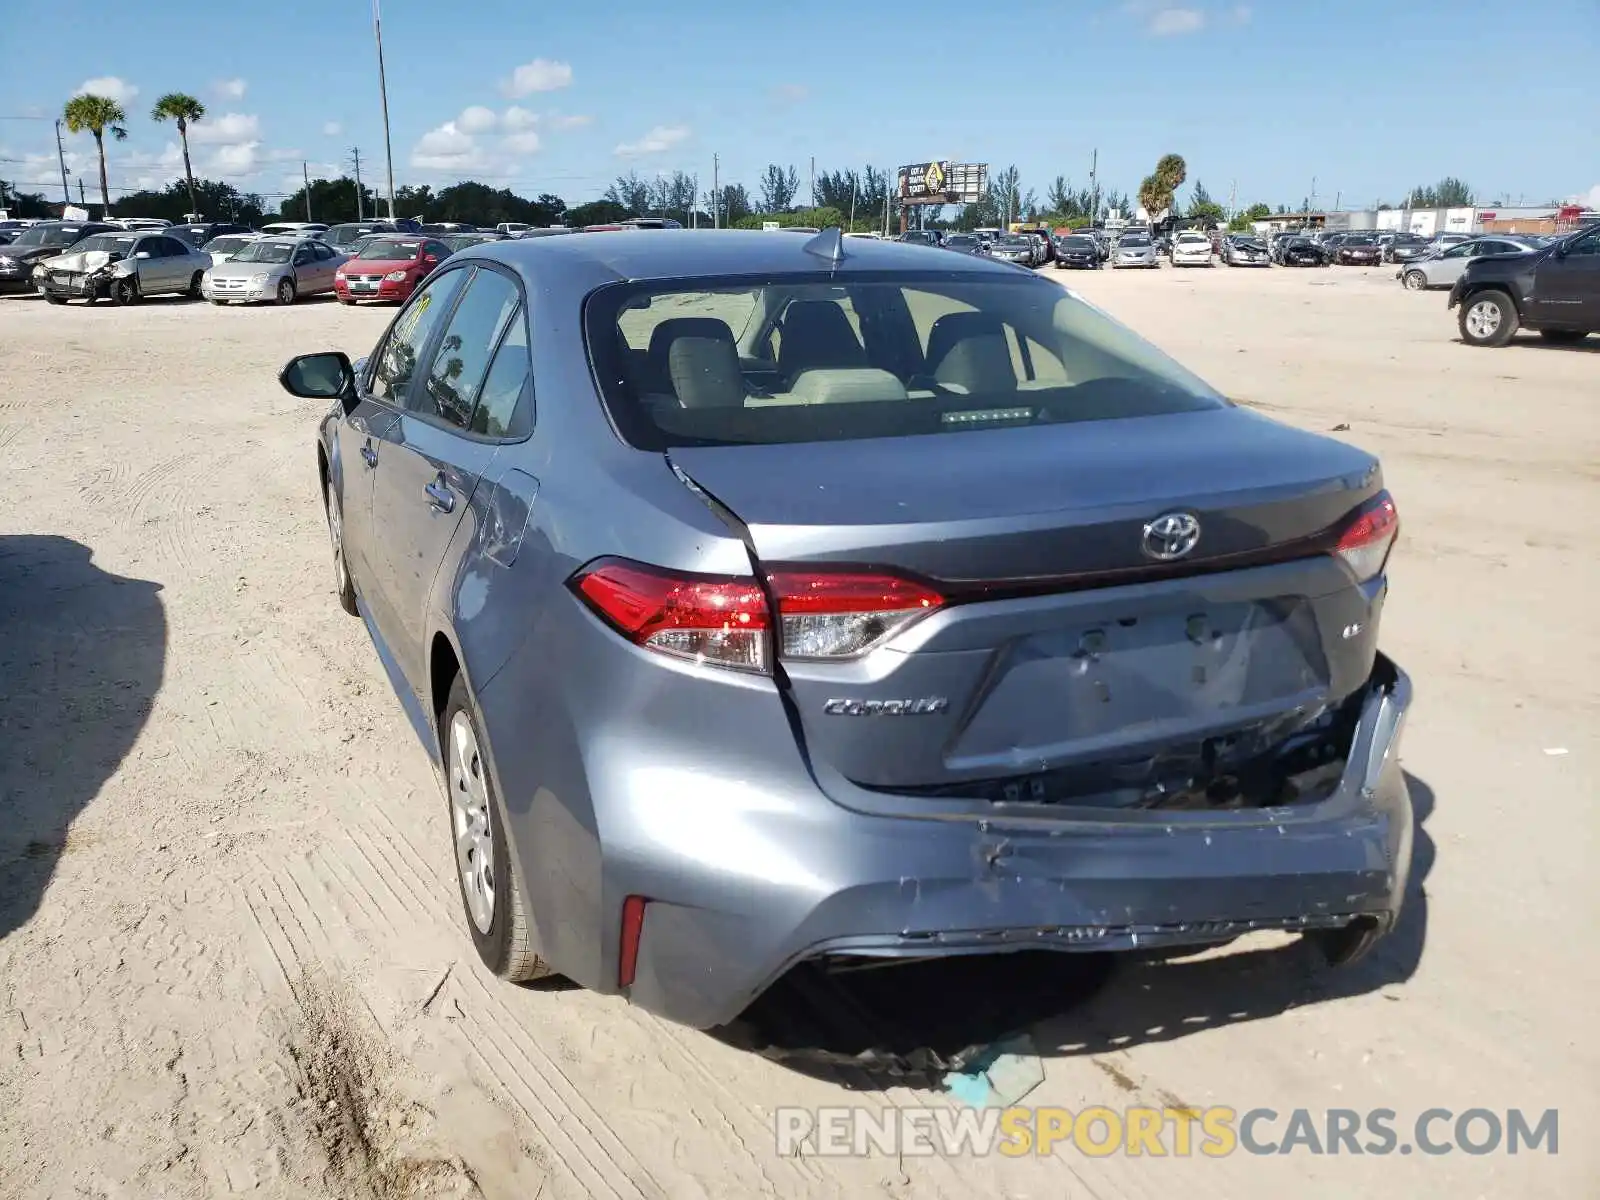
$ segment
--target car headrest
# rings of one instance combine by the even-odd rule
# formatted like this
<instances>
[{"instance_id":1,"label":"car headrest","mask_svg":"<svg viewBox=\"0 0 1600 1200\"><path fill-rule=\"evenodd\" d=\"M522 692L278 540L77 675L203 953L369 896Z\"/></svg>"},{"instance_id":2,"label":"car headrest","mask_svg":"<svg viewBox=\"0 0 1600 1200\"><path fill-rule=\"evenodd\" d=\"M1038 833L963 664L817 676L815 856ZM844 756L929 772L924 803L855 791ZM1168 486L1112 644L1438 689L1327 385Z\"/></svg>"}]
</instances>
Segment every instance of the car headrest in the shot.
<instances>
[{"instance_id":1,"label":"car headrest","mask_svg":"<svg viewBox=\"0 0 1600 1200\"><path fill-rule=\"evenodd\" d=\"M716 318L702 317L681 317L662 320L652 331L648 349L648 358L652 367L659 375L663 383L669 376L669 351L673 342L680 338L687 337L721 339L733 344L734 338L728 323Z\"/></svg>"},{"instance_id":2,"label":"car headrest","mask_svg":"<svg viewBox=\"0 0 1600 1200\"><path fill-rule=\"evenodd\" d=\"M955 385L972 395L1017 390L1017 377L1004 327L999 320L987 314L973 312L948 314L938 319L930 331L928 364L935 379L942 384Z\"/></svg>"},{"instance_id":3,"label":"car headrest","mask_svg":"<svg viewBox=\"0 0 1600 1200\"><path fill-rule=\"evenodd\" d=\"M745 392L737 350L732 338L684 336L673 339L668 350L669 376L679 402L685 409L696 409L743 406Z\"/></svg>"},{"instance_id":4,"label":"car headrest","mask_svg":"<svg viewBox=\"0 0 1600 1200\"><path fill-rule=\"evenodd\" d=\"M778 361L779 370L793 378L806 369L866 367L866 353L842 307L833 300L797 300L788 305L783 316Z\"/></svg>"},{"instance_id":5,"label":"car headrest","mask_svg":"<svg viewBox=\"0 0 1600 1200\"><path fill-rule=\"evenodd\" d=\"M794 378L789 394L792 402L808 404L851 403L904 400L908 398L904 385L891 372L873 368L818 368L803 370Z\"/></svg>"},{"instance_id":6,"label":"car headrest","mask_svg":"<svg viewBox=\"0 0 1600 1200\"><path fill-rule=\"evenodd\" d=\"M998 337L1004 342L1004 327L1001 321L993 315L975 311L950 313L938 318L930 329L926 359L927 370L935 373L949 352L958 342L970 338L987 336Z\"/></svg>"}]
</instances>

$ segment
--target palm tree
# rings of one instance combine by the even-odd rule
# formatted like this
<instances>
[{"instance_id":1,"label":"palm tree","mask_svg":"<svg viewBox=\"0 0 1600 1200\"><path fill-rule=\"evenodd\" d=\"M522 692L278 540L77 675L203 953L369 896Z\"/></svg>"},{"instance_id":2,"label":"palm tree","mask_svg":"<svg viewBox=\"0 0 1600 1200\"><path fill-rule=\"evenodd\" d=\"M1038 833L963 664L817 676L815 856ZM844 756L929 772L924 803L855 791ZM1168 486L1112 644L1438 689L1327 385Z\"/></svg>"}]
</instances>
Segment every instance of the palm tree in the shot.
<instances>
[{"instance_id":1,"label":"palm tree","mask_svg":"<svg viewBox=\"0 0 1600 1200\"><path fill-rule=\"evenodd\" d=\"M198 99L183 93L168 93L159 99L152 110L150 119L159 123L174 119L180 137L191 212L198 212L187 138L188 129L191 124L205 118L205 107Z\"/></svg>"},{"instance_id":2,"label":"palm tree","mask_svg":"<svg viewBox=\"0 0 1600 1200\"><path fill-rule=\"evenodd\" d=\"M104 135L108 131L118 140L125 140L127 136L125 125L127 118L125 110L116 101L106 97L85 93L73 97L65 104L63 118L68 130L74 133L90 132L96 141L99 160L99 172L104 216L111 214L104 142Z\"/></svg>"}]
</instances>

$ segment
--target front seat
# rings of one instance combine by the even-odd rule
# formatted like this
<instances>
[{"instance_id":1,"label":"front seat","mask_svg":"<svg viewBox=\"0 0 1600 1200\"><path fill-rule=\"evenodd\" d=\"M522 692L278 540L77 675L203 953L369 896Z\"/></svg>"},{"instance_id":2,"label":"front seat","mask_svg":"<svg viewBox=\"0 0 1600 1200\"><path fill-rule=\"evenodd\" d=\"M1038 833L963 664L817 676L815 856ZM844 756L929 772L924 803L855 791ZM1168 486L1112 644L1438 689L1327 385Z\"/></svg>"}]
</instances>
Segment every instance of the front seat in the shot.
<instances>
[{"instance_id":1,"label":"front seat","mask_svg":"<svg viewBox=\"0 0 1600 1200\"><path fill-rule=\"evenodd\" d=\"M937 383L957 386L969 394L1016 391L1018 382L1004 325L993 315L977 312L949 313L936 320L929 334L927 366Z\"/></svg>"},{"instance_id":2,"label":"front seat","mask_svg":"<svg viewBox=\"0 0 1600 1200\"><path fill-rule=\"evenodd\" d=\"M735 345L732 330L726 322L716 318L704 317L681 317L662 320L652 331L647 353L648 370L650 375L648 391L656 393L669 394L673 391L669 356L671 347L677 340L688 337L723 340L731 347Z\"/></svg>"},{"instance_id":3,"label":"front seat","mask_svg":"<svg viewBox=\"0 0 1600 1200\"><path fill-rule=\"evenodd\" d=\"M792 380L803 371L815 369L862 368L870 366L866 353L842 307L832 300L797 300L788 305L783 316L777 366L780 372Z\"/></svg>"}]
</instances>

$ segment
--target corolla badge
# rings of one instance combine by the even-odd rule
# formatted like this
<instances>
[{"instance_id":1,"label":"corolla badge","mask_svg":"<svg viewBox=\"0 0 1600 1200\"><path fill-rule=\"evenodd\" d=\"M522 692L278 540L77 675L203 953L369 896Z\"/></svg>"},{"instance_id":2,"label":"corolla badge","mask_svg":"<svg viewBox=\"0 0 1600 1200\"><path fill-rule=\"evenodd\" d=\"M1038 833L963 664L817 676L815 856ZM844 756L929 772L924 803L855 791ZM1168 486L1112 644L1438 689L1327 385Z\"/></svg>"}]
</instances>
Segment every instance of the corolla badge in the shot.
<instances>
[{"instance_id":1,"label":"corolla badge","mask_svg":"<svg viewBox=\"0 0 1600 1200\"><path fill-rule=\"evenodd\" d=\"M1200 539L1201 527L1198 518L1187 512L1171 512L1155 518L1143 526L1141 549L1146 556L1157 561L1173 561L1184 557L1193 551Z\"/></svg>"},{"instance_id":2,"label":"corolla badge","mask_svg":"<svg viewBox=\"0 0 1600 1200\"><path fill-rule=\"evenodd\" d=\"M940 695L931 697L875 700L843 698L834 698L826 701L822 710L829 715L863 716L894 715L927 715L945 712L948 707L948 699Z\"/></svg>"}]
</instances>

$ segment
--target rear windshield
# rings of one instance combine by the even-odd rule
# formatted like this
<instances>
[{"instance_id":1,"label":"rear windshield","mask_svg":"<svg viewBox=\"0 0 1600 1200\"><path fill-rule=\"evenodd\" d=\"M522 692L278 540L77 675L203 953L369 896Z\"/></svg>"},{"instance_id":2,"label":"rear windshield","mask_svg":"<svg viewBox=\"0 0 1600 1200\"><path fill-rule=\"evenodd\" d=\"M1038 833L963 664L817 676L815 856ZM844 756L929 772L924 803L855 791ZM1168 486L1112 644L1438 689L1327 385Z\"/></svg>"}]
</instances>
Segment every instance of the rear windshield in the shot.
<instances>
[{"instance_id":1,"label":"rear windshield","mask_svg":"<svg viewBox=\"0 0 1600 1200\"><path fill-rule=\"evenodd\" d=\"M1054 284L1027 278L952 279L950 273L862 275L844 284L816 275L607 285L589 297L585 309L585 333L607 410L625 441L639 449L664 450L675 446L769 444L894 437L1165 414L1227 406L1211 388L1114 320Z\"/></svg>"}]
</instances>

